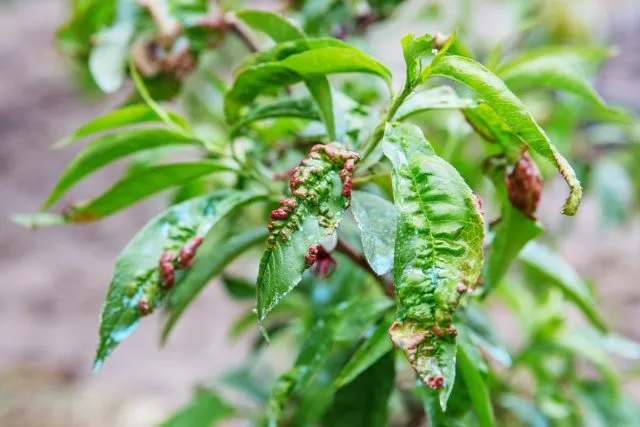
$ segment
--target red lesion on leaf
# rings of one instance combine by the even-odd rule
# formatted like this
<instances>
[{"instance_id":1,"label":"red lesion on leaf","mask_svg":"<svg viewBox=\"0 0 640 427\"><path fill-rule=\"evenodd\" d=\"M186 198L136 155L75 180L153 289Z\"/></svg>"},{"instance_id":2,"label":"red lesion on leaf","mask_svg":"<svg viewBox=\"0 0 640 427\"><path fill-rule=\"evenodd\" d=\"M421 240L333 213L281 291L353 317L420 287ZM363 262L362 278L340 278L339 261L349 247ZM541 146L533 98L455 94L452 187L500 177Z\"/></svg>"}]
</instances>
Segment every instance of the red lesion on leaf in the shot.
<instances>
[{"instance_id":1,"label":"red lesion on leaf","mask_svg":"<svg viewBox=\"0 0 640 427\"><path fill-rule=\"evenodd\" d=\"M390 336L395 346L404 351L409 361L412 365L415 361L418 347L425 339L427 336L427 332L421 332L413 333L408 335L400 333L393 333L400 328L402 324L396 320L391 326L389 330Z\"/></svg>"},{"instance_id":2,"label":"red lesion on leaf","mask_svg":"<svg viewBox=\"0 0 640 427\"><path fill-rule=\"evenodd\" d=\"M523 147L520 159L514 164L510 173L505 173L505 180L508 197L512 205L528 218L532 220L536 220L536 213L540 198L543 181L539 170L529 155L527 147Z\"/></svg>"},{"instance_id":3,"label":"red lesion on leaf","mask_svg":"<svg viewBox=\"0 0 640 427\"><path fill-rule=\"evenodd\" d=\"M318 248L316 256L315 263L314 273L319 277L328 277L335 269L337 265L335 258L320 245L316 248Z\"/></svg>"},{"instance_id":4,"label":"red lesion on leaf","mask_svg":"<svg viewBox=\"0 0 640 427\"><path fill-rule=\"evenodd\" d=\"M273 210L270 214L270 218L274 220L283 220L287 218L289 214L289 209L285 208L280 208Z\"/></svg>"},{"instance_id":5,"label":"red lesion on leaf","mask_svg":"<svg viewBox=\"0 0 640 427\"><path fill-rule=\"evenodd\" d=\"M146 315L150 313L151 311L151 309L147 300L143 299L140 299L138 303L138 308L140 312L142 315Z\"/></svg>"},{"instance_id":6,"label":"red lesion on leaf","mask_svg":"<svg viewBox=\"0 0 640 427\"><path fill-rule=\"evenodd\" d=\"M165 251L161 256L159 262L160 279L162 283L165 288L171 288L175 281L175 272L174 261L175 257L171 252Z\"/></svg>"},{"instance_id":7,"label":"red lesion on leaf","mask_svg":"<svg viewBox=\"0 0 640 427\"><path fill-rule=\"evenodd\" d=\"M200 236L196 236L187 242L181 249L178 256L178 263L181 268L186 268L190 266L198 248L201 244L204 239Z\"/></svg>"},{"instance_id":8,"label":"red lesion on leaf","mask_svg":"<svg viewBox=\"0 0 640 427\"><path fill-rule=\"evenodd\" d=\"M444 384L444 377L439 375L435 375L435 376L428 377L427 381L427 385L431 388L436 390L442 388Z\"/></svg>"},{"instance_id":9,"label":"red lesion on leaf","mask_svg":"<svg viewBox=\"0 0 640 427\"><path fill-rule=\"evenodd\" d=\"M468 290L467 286L461 283L456 286L456 290L459 294L463 294L467 292Z\"/></svg>"},{"instance_id":10,"label":"red lesion on leaf","mask_svg":"<svg viewBox=\"0 0 640 427\"><path fill-rule=\"evenodd\" d=\"M319 250L319 245L315 245L310 247L304 257L304 260L308 268L309 267L313 265L316 262Z\"/></svg>"}]
</instances>

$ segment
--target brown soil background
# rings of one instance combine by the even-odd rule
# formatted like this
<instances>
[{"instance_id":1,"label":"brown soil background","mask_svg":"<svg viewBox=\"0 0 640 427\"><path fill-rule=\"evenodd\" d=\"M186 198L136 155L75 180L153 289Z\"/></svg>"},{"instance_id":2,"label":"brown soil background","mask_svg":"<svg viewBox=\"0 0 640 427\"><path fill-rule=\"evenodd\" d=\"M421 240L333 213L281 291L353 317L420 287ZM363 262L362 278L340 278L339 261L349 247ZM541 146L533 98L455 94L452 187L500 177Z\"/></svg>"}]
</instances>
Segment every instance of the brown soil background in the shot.
<instances>
[{"instance_id":1,"label":"brown soil background","mask_svg":"<svg viewBox=\"0 0 640 427\"><path fill-rule=\"evenodd\" d=\"M180 323L166 348L157 347L157 322L147 321L114 354L98 376L89 372L97 338L98 315L117 253L146 221L164 207L160 197L101 222L92 225L29 231L14 225L9 218L10 213L35 211L75 150L52 152L47 146L77 126L109 108L107 101L86 100L75 87L62 59L51 41L55 27L65 19L65 3L60 0L0 1L0 213L0 425L4 427L151 426L188 397L192 384L235 366L249 344L229 341L225 333L230 322L243 308L229 302L218 285L209 287ZM636 221L619 229L602 230L593 201L587 200L560 249L581 274L596 281L606 318L628 337L640 340L640 223ZM599 86L607 98L630 105L640 106L640 43L640 7L632 1L609 2L606 19L617 23L622 29L617 36L623 53L604 73ZM561 232L566 222L560 222L557 214L565 188L553 182L545 196L542 220L551 232ZM107 187L121 172L110 167L81 185L72 195L85 198ZM389 25L373 38L388 47L391 33L426 30L419 26L400 23ZM490 3L475 18L480 35L488 19L500 23L500 4ZM393 47L379 49L385 55L398 62L395 40ZM627 387L640 397L640 386L632 381ZM499 24L493 35L504 30Z\"/></svg>"}]
</instances>

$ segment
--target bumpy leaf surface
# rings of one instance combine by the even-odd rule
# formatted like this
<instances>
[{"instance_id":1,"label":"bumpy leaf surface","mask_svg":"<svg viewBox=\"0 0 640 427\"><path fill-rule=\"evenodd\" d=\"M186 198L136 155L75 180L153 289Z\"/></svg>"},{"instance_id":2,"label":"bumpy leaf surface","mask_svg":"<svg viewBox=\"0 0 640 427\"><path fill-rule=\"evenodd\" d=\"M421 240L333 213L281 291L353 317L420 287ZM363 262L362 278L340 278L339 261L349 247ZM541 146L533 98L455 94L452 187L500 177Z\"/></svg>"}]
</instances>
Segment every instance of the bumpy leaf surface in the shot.
<instances>
[{"instance_id":1,"label":"bumpy leaf surface","mask_svg":"<svg viewBox=\"0 0 640 427\"><path fill-rule=\"evenodd\" d=\"M392 161L394 195L398 218L395 253L394 282L399 299L397 320L390 329L390 335L395 344L404 351L411 364L424 382L439 391L441 404L444 409L454 383L456 352L455 329L452 325L452 317L461 294L475 287L482 267L482 244L484 236L484 226L477 198L456 170L448 163L436 155L418 127L413 125L388 125L383 142L384 154Z\"/></svg>"},{"instance_id":2,"label":"bumpy leaf surface","mask_svg":"<svg viewBox=\"0 0 640 427\"><path fill-rule=\"evenodd\" d=\"M574 215L579 207L582 195L582 188L573 170L567 160L560 154L523 104L508 88L505 83L480 64L468 58L456 56L445 56L433 67L432 75L446 77L460 82L477 92L523 142L555 165L569 186L570 194L562 210L563 214Z\"/></svg>"},{"instance_id":3,"label":"bumpy leaf surface","mask_svg":"<svg viewBox=\"0 0 640 427\"><path fill-rule=\"evenodd\" d=\"M146 224L121 252L117 259L113 276L101 315L100 328L100 339L94 364L94 370L98 370L115 347L134 331L142 317L148 314L163 303L170 289L180 281L180 270L189 267L181 265L181 258L183 251L195 238L204 236L215 224L241 206L264 197L253 193L224 191L206 196L190 200L170 208ZM167 253L170 257L164 258Z\"/></svg>"},{"instance_id":4,"label":"bumpy leaf surface","mask_svg":"<svg viewBox=\"0 0 640 427\"><path fill-rule=\"evenodd\" d=\"M290 182L291 198L281 201L282 206L271 213L270 234L267 248L261 260L257 284L257 308L259 321L262 322L279 301L298 284L302 277L302 273L315 262L317 247L322 240L332 235L342 219L344 210L349 205L351 193L351 173L358 158L357 154L348 151L335 142L330 144L313 146L311 154L296 168Z\"/></svg>"}]
</instances>

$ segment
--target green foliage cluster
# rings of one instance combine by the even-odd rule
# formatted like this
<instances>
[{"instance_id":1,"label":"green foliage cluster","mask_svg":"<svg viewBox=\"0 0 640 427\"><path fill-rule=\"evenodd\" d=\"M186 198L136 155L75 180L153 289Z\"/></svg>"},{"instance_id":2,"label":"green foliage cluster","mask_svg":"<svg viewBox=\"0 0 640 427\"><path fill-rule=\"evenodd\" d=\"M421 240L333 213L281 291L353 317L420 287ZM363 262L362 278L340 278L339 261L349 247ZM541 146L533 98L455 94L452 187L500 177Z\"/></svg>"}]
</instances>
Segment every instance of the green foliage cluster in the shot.
<instances>
[{"instance_id":1,"label":"green foliage cluster","mask_svg":"<svg viewBox=\"0 0 640 427\"><path fill-rule=\"evenodd\" d=\"M249 419L254 425L372 427L394 425L477 426L634 426L640 424L640 409L624 395L611 355L640 359L640 346L610 331L601 316L590 285L557 254L536 215L544 178L558 171L569 188L562 214L575 215L584 191L578 177L587 180L586 190L605 198L607 220L622 221L632 200L633 186L620 195L615 182L629 182L626 166L607 155L576 156L569 135L592 135L586 121L626 132L636 119L628 113L608 106L591 86L590 74L610 53L609 49L591 45L546 46L544 28L526 29L518 46L499 46L479 59L457 34L406 35L400 42L406 70L400 90L393 91L392 72L367 52L335 37L361 41L369 27L388 17L401 2L392 0L363 2L295 1L286 12L296 19L265 10L226 10L200 0L74 0L72 18L58 33L59 43L105 92L117 91L130 75L136 90L124 105L85 124L55 145L56 149L92 139L68 165L38 214L15 217L18 222L34 227L101 220L166 189L172 191L171 206L143 227L119 255L102 313L94 368L97 372L114 349L151 313L161 311L163 343L195 297L216 277L233 299L246 303L256 297L256 306L234 322L230 335L255 334L254 346L245 363L207 386L200 386L189 404L162 425L207 427L227 418ZM61 213L47 212L80 181L106 166L123 159L135 159L121 179L92 200L67 206ZM509 308L519 332L519 344L506 346L488 314L498 302ZM256 266L255 249L264 251L256 275L232 276L227 268L235 259ZM292 355L290 365L270 365L262 355L282 346ZM582 312L586 327L578 329L565 319L568 304ZM237 389L248 395L250 404L225 401L218 392ZM530 101L544 104L548 114L537 120L529 110ZM581 362L591 363L596 375L586 375ZM236 64L231 78L225 73L228 63Z\"/></svg>"}]
</instances>

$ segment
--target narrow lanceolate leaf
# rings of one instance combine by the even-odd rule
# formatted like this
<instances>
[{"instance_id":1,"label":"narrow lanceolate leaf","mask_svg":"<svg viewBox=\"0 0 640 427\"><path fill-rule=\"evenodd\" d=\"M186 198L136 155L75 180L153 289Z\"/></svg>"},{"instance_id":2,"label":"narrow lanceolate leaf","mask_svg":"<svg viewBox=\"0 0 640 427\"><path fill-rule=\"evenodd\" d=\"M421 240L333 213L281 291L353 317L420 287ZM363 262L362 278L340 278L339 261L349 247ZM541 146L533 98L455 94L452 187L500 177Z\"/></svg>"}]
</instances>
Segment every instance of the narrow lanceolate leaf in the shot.
<instances>
[{"instance_id":1,"label":"narrow lanceolate leaf","mask_svg":"<svg viewBox=\"0 0 640 427\"><path fill-rule=\"evenodd\" d=\"M240 66L236 73L233 85L225 95L225 114L232 123L237 119L239 110L242 106L250 103L261 93L272 91L276 89L330 74L359 72L377 75L390 82L391 73L385 66L367 55L348 45L337 41L326 40L303 39L277 45L269 51L261 52Z\"/></svg>"},{"instance_id":2,"label":"narrow lanceolate leaf","mask_svg":"<svg viewBox=\"0 0 640 427\"><path fill-rule=\"evenodd\" d=\"M335 382L335 387L340 388L348 384L374 364L385 355L392 352L393 348L393 344L388 335L390 320L381 322L372 332L370 336L359 346L354 354L341 371Z\"/></svg>"},{"instance_id":3,"label":"narrow lanceolate leaf","mask_svg":"<svg viewBox=\"0 0 640 427\"><path fill-rule=\"evenodd\" d=\"M92 221L112 214L156 193L171 187L181 185L199 177L216 172L231 171L236 171L226 165L211 161L167 164L140 168L127 175L98 197L88 202L71 208L67 214L69 221L74 222L83 222Z\"/></svg>"},{"instance_id":4,"label":"narrow lanceolate leaf","mask_svg":"<svg viewBox=\"0 0 640 427\"><path fill-rule=\"evenodd\" d=\"M98 117L82 125L71 134L55 143L52 148L61 148L69 145L85 137L101 132L109 131L117 129L121 127L152 122L159 122L161 119L154 110L145 104L134 104L120 108ZM182 117L173 112L167 111L167 114L175 121L185 121Z\"/></svg>"},{"instance_id":5,"label":"narrow lanceolate leaf","mask_svg":"<svg viewBox=\"0 0 640 427\"><path fill-rule=\"evenodd\" d=\"M491 402L487 387L478 367L470 356L465 345L458 345L457 358L460 367L460 371L467 386L468 392L478 421L478 425L482 427L493 427L495 424Z\"/></svg>"},{"instance_id":6,"label":"narrow lanceolate leaf","mask_svg":"<svg viewBox=\"0 0 640 427\"><path fill-rule=\"evenodd\" d=\"M363 248L366 258L376 274L383 275L390 271L393 264L393 257L395 241L396 219L396 212L395 207L391 202L372 194L354 190L352 197L352 212L360 230Z\"/></svg>"},{"instance_id":7,"label":"narrow lanceolate leaf","mask_svg":"<svg viewBox=\"0 0 640 427\"><path fill-rule=\"evenodd\" d=\"M393 165L393 183L395 204L398 212L394 270L394 283L399 299L397 319L390 329L391 338L404 352L423 382L439 392L441 407L445 407L454 382L456 354L456 331L452 324L453 316L461 294L476 286L482 267L482 244L484 236L484 227L477 197L451 165L436 155L418 127L413 125L388 125L383 140L383 150Z\"/></svg>"},{"instance_id":8,"label":"narrow lanceolate leaf","mask_svg":"<svg viewBox=\"0 0 640 427\"><path fill-rule=\"evenodd\" d=\"M476 91L522 141L556 166L569 186L570 194L562 210L563 214L574 215L578 209L582 195L582 188L573 170L567 160L560 154L523 104L508 88L505 83L480 64L470 59L457 56L445 56L432 68L432 75L447 77L460 82Z\"/></svg>"},{"instance_id":9,"label":"narrow lanceolate leaf","mask_svg":"<svg viewBox=\"0 0 640 427\"><path fill-rule=\"evenodd\" d=\"M567 50L560 48L558 53L545 49L540 52L529 52L507 64L498 71L498 76L514 91L536 87L562 91L575 94L601 107L605 107L605 102L590 84L586 77L589 72L578 65L573 65L570 58L563 57L561 53Z\"/></svg>"},{"instance_id":10,"label":"narrow lanceolate leaf","mask_svg":"<svg viewBox=\"0 0 640 427\"><path fill-rule=\"evenodd\" d=\"M235 411L233 407L223 400L218 394L211 390L203 389L198 389L195 394L185 407L181 409L160 425L160 427L214 427L220 421L233 415Z\"/></svg>"},{"instance_id":11,"label":"narrow lanceolate leaf","mask_svg":"<svg viewBox=\"0 0 640 427\"><path fill-rule=\"evenodd\" d=\"M477 106L477 102L469 98L460 98L450 86L440 86L434 88L419 92L412 95L405 101L395 114L394 119L398 121L402 121L407 119L414 115L431 110L438 109L455 109L474 108Z\"/></svg>"},{"instance_id":12,"label":"narrow lanceolate leaf","mask_svg":"<svg viewBox=\"0 0 640 427\"><path fill-rule=\"evenodd\" d=\"M309 156L300 163L290 180L291 199L282 200L282 206L271 213L270 233L267 248L261 260L257 283L257 305L258 319L262 323L268 314L279 301L298 284L305 269L314 264L320 242L334 233L342 218L345 209L350 203L352 179L351 175L356 162L359 158L357 154L348 151L335 142L330 144L314 146Z\"/></svg>"},{"instance_id":13,"label":"narrow lanceolate leaf","mask_svg":"<svg viewBox=\"0 0 640 427\"><path fill-rule=\"evenodd\" d=\"M359 296L351 300L341 303L336 307L335 312L337 320L335 335L335 341L352 342L360 339L370 326L376 322L386 310L390 309L394 304L392 300L385 296Z\"/></svg>"},{"instance_id":14,"label":"narrow lanceolate leaf","mask_svg":"<svg viewBox=\"0 0 640 427\"><path fill-rule=\"evenodd\" d=\"M135 129L122 131L118 133L98 138L86 147L67 165L54 189L41 208L46 210L71 188L85 177L99 169L119 159L131 154L161 147L182 145L183 146L193 145L198 146L197 142L193 139L180 133L167 129Z\"/></svg>"},{"instance_id":15,"label":"narrow lanceolate leaf","mask_svg":"<svg viewBox=\"0 0 640 427\"><path fill-rule=\"evenodd\" d=\"M287 117L301 118L311 120L319 121L321 118L311 98L287 98L265 105L261 105L250 108L234 125L230 132L230 138L234 138L247 126L257 121L276 118Z\"/></svg>"},{"instance_id":16,"label":"narrow lanceolate leaf","mask_svg":"<svg viewBox=\"0 0 640 427\"><path fill-rule=\"evenodd\" d=\"M539 222L527 218L516 209L505 201L502 216L494 228L494 235L484 268L483 275L484 284L483 293L488 293L498 285L521 250L528 242L536 238L543 230Z\"/></svg>"},{"instance_id":17,"label":"narrow lanceolate leaf","mask_svg":"<svg viewBox=\"0 0 640 427\"><path fill-rule=\"evenodd\" d=\"M145 225L123 250L118 257L112 279L101 316L100 329L100 338L93 369L98 370L115 347L134 331L141 318L163 304L169 291L189 266L203 237L221 220L244 204L263 198L264 196L252 193L229 191L224 191L203 197L192 199L168 209Z\"/></svg>"},{"instance_id":18,"label":"narrow lanceolate leaf","mask_svg":"<svg viewBox=\"0 0 640 427\"><path fill-rule=\"evenodd\" d=\"M254 10L248 9L234 13L237 17L254 30L263 32L277 43L293 40L306 37L304 32L293 23L281 15L273 12L262 10Z\"/></svg>"},{"instance_id":19,"label":"narrow lanceolate leaf","mask_svg":"<svg viewBox=\"0 0 640 427\"><path fill-rule=\"evenodd\" d=\"M334 397L333 405L324 418L327 425L334 427L386 427L388 423L388 413L389 399L394 388L395 376L394 356L392 352L388 352L359 375L356 379L338 391Z\"/></svg>"},{"instance_id":20,"label":"narrow lanceolate leaf","mask_svg":"<svg viewBox=\"0 0 640 427\"><path fill-rule=\"evenodd\" d=\"M186 272L185 276L181 279L179 284L170 295L166 308L168 314L163 328L161 341L165 342L177 321L188 306L212 278L220 274L229 263L251 247L265 241L267 237L267 231L262 228L247 231L230 237L225 231L226 224L218 221L210 230L204 239L194 259L194 266ZM235 205L234 211L244 205L259 200L258 198L248 198ZM255 287L251 287L251 296L255 298Z\"/></svg>"},{"instance_id":21,"label":"narrow lanceolate leaf","mask_svg":"<svg viewBox=\"0 0 640 427\"><path fill-rule=\"evenodd\" d=\"M573 267L564 260L550 248L540 243L534 242L530 242L521 252L519 258L524 264L538 274L551 285L558 287L569 300L573 301L584 314L593 324L596 327L602 331L607 331L608 327L598 312L595 301L587 283L583 281Z\"/></svg>"}]
</instances>

